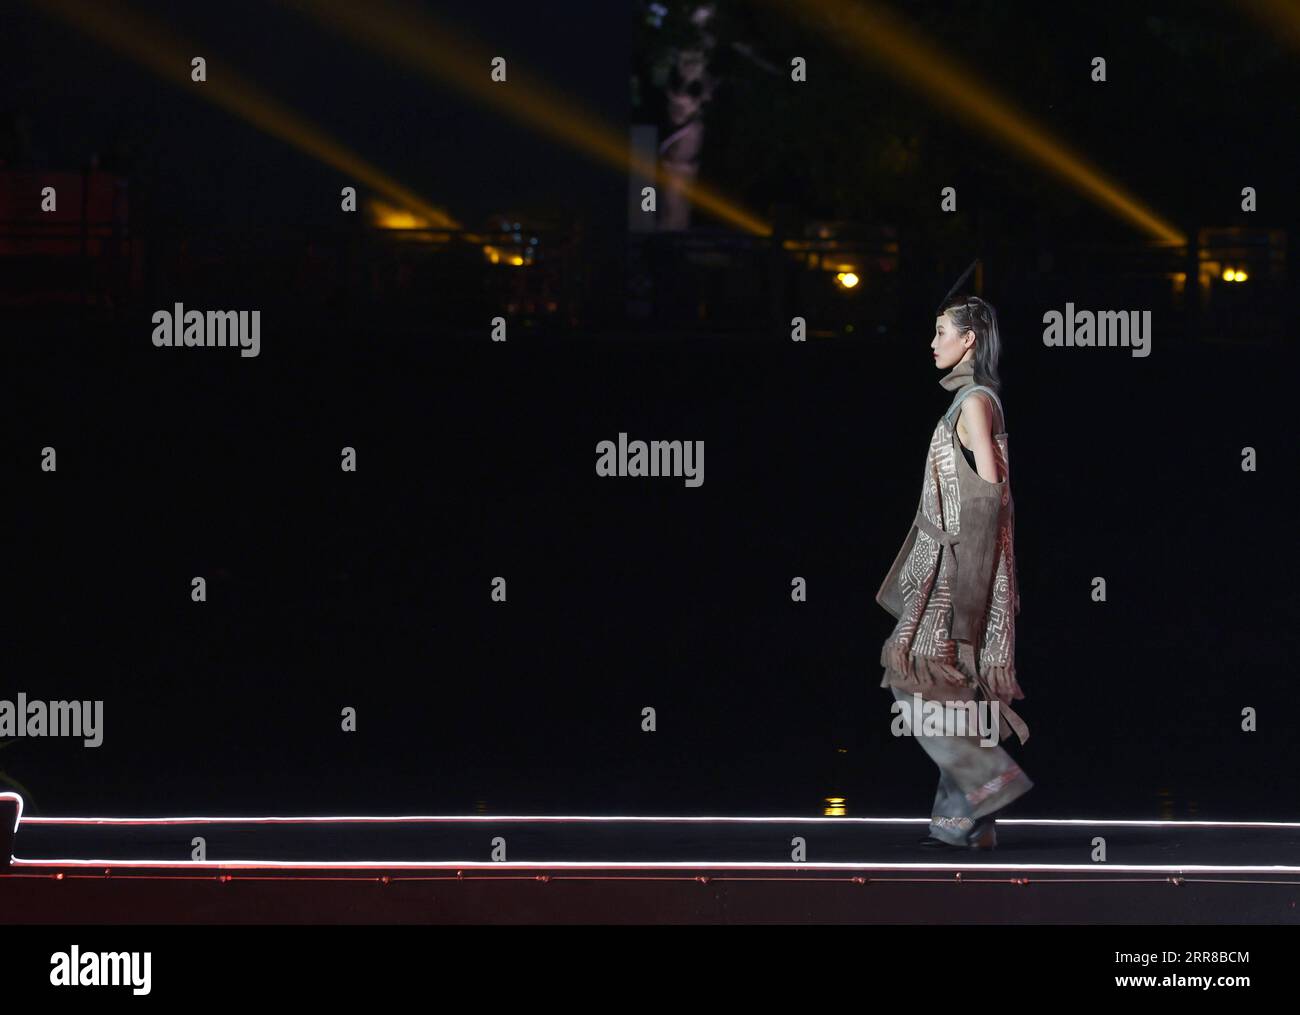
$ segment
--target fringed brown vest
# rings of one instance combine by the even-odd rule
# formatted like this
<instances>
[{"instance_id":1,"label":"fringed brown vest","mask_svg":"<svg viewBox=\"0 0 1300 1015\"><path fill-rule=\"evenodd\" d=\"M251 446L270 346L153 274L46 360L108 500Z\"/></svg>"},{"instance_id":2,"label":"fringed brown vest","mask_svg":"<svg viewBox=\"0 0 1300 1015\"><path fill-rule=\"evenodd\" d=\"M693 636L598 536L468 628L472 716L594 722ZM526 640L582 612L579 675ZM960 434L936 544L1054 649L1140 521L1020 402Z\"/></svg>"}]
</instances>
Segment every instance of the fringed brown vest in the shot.
<instances>
[{"instance_id":1,"label":"fringed brown vest","mask_svg":"<svg viewBox=\"0 0 1300 1015\"><path fill-rule=\"evenodd\" d=\"M1015 619L1020 607L1014 547L1014 502L1011 496L1008 443L1000 401L991 389L974 384L973 363L969 360L954 367L939 383L955 394L952 405L936 425L930 443L918 509L910 532L877 595L877 601L898 619L896 626L882 648L880 662L887 668L881 683L934 695L936 685L978 686L988 700L998 699L1001 712L1022 743L1028 739L1028 727L1010 707L1010 701L1024 699L1014 667ZM962 455L955 427L962 400L977 391L989 396L997 409L993 438L1003 481L994 484L979 476ZM1011 735L1005 725L1000 736Z\"/></svg>"}]
</instances>

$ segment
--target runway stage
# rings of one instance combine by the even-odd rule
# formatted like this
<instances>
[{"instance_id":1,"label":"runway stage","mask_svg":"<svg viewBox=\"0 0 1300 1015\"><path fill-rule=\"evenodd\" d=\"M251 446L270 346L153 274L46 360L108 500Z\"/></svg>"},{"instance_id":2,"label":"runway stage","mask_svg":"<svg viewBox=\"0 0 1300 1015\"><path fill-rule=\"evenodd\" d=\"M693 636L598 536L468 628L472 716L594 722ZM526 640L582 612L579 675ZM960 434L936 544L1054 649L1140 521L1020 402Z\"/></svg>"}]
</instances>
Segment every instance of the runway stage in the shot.
<instances>
[{"instance_id":1,"label":"runway stage","mask_svg":"<svg viewBox=\"0 0 1300 1015\"><path fill-rule=\"evenodd\" d=\"M250 922L656 923L660 922L1083 923L1300 923L1300 822L1131 821L1014 818L998 820L999 847L992 851L932 851L920 848L928 818L492 815L265 817L21 817L17 795L0 793L0 822L13 841L4 843L0 898L16 923Z\"/></svg>"}]
</instances>

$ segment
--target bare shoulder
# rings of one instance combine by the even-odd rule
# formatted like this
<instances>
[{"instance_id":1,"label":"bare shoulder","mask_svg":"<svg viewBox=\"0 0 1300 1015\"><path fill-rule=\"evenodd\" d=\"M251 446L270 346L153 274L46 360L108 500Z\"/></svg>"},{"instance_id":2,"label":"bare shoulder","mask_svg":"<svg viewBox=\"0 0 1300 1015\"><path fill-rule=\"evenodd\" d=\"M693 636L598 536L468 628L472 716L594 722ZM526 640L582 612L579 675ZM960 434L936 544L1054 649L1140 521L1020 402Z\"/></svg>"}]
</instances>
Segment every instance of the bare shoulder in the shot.
<instances>
[{"instance_id":1,"label":"bare shoulder","mask_svg":"<svg viewBox=\"0 0 1300 1015\"><path fill-rule=\"evenodd\" d=\"M973 436L986 435L991 432L995 410L993 400L984 392L975 392L961 402L958 418L964 431Z\"/></svg>"}]
</instances>

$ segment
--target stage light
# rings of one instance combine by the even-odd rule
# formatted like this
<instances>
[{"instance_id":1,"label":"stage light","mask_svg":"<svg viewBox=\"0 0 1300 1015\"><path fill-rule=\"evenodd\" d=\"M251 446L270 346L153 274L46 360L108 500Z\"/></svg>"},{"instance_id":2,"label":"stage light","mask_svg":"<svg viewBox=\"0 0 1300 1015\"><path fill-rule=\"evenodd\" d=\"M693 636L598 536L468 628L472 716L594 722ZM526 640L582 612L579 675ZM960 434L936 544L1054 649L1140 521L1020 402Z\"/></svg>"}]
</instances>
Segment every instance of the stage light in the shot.
<instances>
[{"instance_id":1,"label":"stage light","mask_svg":"<svg viewBox=\"0 0 1300 1015\"><path fill-rule=\"evenodd\" d=\"M1186 235L1116 184L1028 116L974 77L969 64L955 70L951 54L944 48L929 41L882 6L862 0L805 0L805 4L822 10L824 29L840 42L888 66L961 122L966 116L1103 207L1163 244L1186 245Z\"/></svg>"},{"instance_id":2,"label":"stage light","mask_svg":"<svg viewBox=\"0 0 1300 1015\"><path fill-rule=\"evenodd\" d=\"M1226 268L1223 273L1222 277L1224 281L1234 281L1234 270L1230 268Z\"/></svg>"},{"instance_id":3,"label":"stage light","mask_svg":"<svg viewBox=\"0 0 1300 1015\"><path fill-rule=\"evenodd\" d=\"M210 55L207 62L212 74L200 85L191 81L188 62L178 58L177 54L211 53L210 48L168 33L121 6L74 0L45 0L33 6L60 19L199 97L218 105L261 130L289 144L312 157L339 170L348 180L363 184L417 212L444 229L460 227L453 218L354 153L310 122L239 76L229 66Z\"/></svg>"},{"instance_id":4,"label":"stage light","mask_svg":"<svg viewBox=\"0 0 1300 1015\"><path fill-rule=\"evenodd\" d=\"M859 276L852 272L840 272L835 275L835 281L842 287L846 289L851 289L857 286L859 282Z\"/></svg>"},{"instance_id":5,"label":"stage light","mask_svg":"<svg viewBox=\"0 0 1300 1015\"><path fill-rule=\"evenodd\" d=\"M363 5L349 0L281 0L343 36L349 43L360 42L373 48L387 60L466 93L477 100L618 170L659 186L679 188L693 204L738 229L757 236L771 236L772 228L766 221L699 181L683 181L664 170L657 161L631 156L625 128L607 124L554 91L545 82L527 74L515 62L510 65L510 87L491 82L488 72L493 54L443 26L430 15L410 5L374 0Z\"/></svg>"},{"instance_id":6,"label":"stage light","mask_svg":"<svg viewBox=\"0 0 1300 1015\"><path fill-rule=\"evenodd\" d=\"M522 266L533 263L535 252L532 248L526 248L523 254L513 253L506 249L490 244L485 244L482 249L489 263L496 265L503 264L511 266Z\"/></svg>"},{"instance_id":7,"label":"stage light","mask_svg":"<svg viewBox=\"0 0 1300 1015\"><path fill-rule=\"evenodd\" d=\"M421 230L435 228L434 224L427 218L405 208L394 206L382 201L371 199L368 204L371 220L378 228L397 230Z\"/></svg>"}]
</instances>

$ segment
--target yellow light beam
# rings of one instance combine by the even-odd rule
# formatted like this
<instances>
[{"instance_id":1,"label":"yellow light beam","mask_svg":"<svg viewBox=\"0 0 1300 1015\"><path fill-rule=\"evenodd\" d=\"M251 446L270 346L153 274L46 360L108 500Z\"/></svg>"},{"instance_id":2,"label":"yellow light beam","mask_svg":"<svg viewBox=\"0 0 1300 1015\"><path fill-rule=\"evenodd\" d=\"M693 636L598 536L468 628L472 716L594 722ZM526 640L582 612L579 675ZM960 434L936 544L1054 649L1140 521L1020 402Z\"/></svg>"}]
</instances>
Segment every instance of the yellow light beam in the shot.
<instances>
[{"instance_id":1,"label":"yellow light beam","mask_svg":"<svg viewBox=\"0 0 1300 1015\"><path fill-rule=\"evenodd\" d=\"M490 54L412 7L383 0L360 3L350 0L283 0L287 4L320 21L349 40L359 40L422 75L439 80L535 129L554 137L612 167L669 186L679 186L692 203L741 230L764 237L772 233L771 225L708 186L697 182L677 183L654 162L632 156L625 131L615 130L525 72L508 54ZM507 57L507 81L495 83L489 78L493 56Z\"/></svg>"},{"instance_id":2,"label":"yellow light beam","mask_svg":"<svg viewBox=\"0 0 1300 1015\"><path fill-rule=\"evenodd\" d=\"M214 103L244 120L408 208L420 213L438 228L460 228L456 220L345 147L210 56L208 48L170 34L121 7L85 0L32 0L36 9L57 15L63 21L206 100ZM207 81L193 82L190 77L190 59L202 55L207 62Z\"/></svg>"},{"instance_id":3,"label":"yellow light beam","mask_svg":"<svg viewBox=\"0 0 1300 1015\"><path fill-rule=\"evenodd\" d=\"M881 60L943 107L966 113L1007 142L1105 208L1159 241L1181 245L1187 242L1186 235L1109 179L1031 118L964 70L955 70L953 53L930 43L883 8L872 3L843 0L799 0L803 4L821 10L825 28L837 38Z\"/></svg>"}]
</instances>

